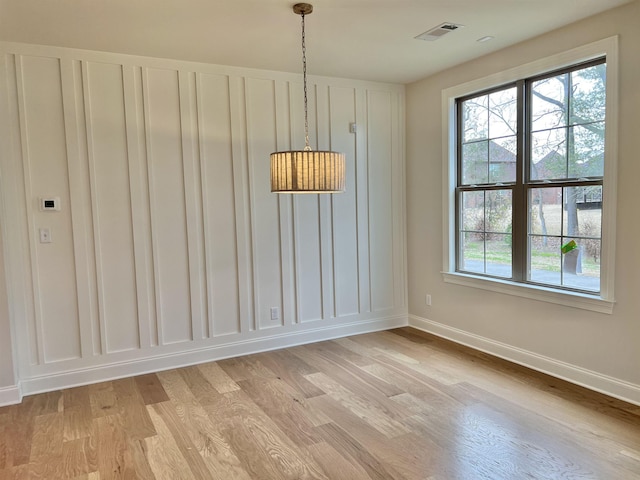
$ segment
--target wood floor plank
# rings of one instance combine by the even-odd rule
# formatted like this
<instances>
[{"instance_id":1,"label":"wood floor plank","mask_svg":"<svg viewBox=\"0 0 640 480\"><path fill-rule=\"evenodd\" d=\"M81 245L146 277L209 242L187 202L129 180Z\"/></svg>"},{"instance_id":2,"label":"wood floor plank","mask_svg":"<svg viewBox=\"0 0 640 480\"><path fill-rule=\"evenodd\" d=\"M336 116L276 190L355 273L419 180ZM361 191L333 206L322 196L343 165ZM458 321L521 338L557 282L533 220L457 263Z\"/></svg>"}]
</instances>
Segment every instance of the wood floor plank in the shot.
<instances>
[{"instance_id":1,"label":"wood floor plank","mask_svg":"<svg viewBox=\"0 0 640 480\"><path fill-rule=\"evenodd\" d=\"M387 408L367 399L357 396L347 388L346 388L323 373L316 373L305 377L337 401L355 414L364 419L373 427L390 438L408 433L408 429L394 419Z\"/></svg>"},{"instance_id":2,"label":"wood floor plank","mask_svg":"<svg viewBox=\"0 0 640 480\"><path fill-rule=\"evenodd\" d=\"M318 428L328 443L335 445L337 449L347 455L363 469L372 480L390 480L397 479L399 476L392 475L384 464L376 458L343 429L333 423L329 423Z\"/></svg>"},{"instance_id":3,"label":"wood floor plank","mask_svg":"<svg viewBox=\"0 0 640 480\"><path fill-rule=\"evenodd\" d=\"M403 391L393 384L368 374L366 367L374 363L375 359L356 354L345 348L332 342L321 342L317 344L308 345L304 353L299 351L298 356L309 361L322 372L330 372L332 377L344 384L348 384L352 390L356 384L360 393L367 395L379 395L390 396L398 394ZM354 362L352 361L354 357L358 359Z\"/></svg>"},{"instance_id":4,"label":"wood floor plank","mask_svg":"<svg viewBox=\"0 0 640 480\"><path fill-rule=\"evenodd\" d=\"M307 450L294 444L266 414L259 409L243 391L225 393L216 404L205 407L214 423L218 424L221 431L251 476L255 478L285 479L289 480L300 479L327 479L322 469L315 461Z\"/></svg>"},{"instance_id":5,"label":"wood floor plank","mask_svg":"<svg viewBox=\"0 0 640 480\"><path fill-rule=\"evenodd\" d=\"M74 478L91 473L90 460L95 457L95 452L88 451L94 448L89 437L86 437L64 442L62 456L64 478Z\"/></svg>"},{"instance_id":6,"label":"wood floor plank","mask_svg":"<svg viewBox=\"0 0 640 480\"><path fill-rule=\"evenodd\" d=\"M112 382L104 382L88 386L92 417L95 418L114 415L120 413L117 403L117 399Z\"/></svg>"},{"instance_id":7,"label":"wood floor plank","mask_svg":"<svg viewBox=\"0 0 640 480\"><path fill-rule=\"evenodd\" d=\"M261 410L292 440L297 444L310 445L320 441L320 437L314 433L313 422L309 420L305 411L301 404L305 400L303 396L295 394L284 381L276 379L270 380L256 377L256 378L239 382L242 389Z\"/></svg>"},{"instance_id":8,"label":"wood floor plank","mask_svg":"<svg viewBox=\"0 0 640 480\"><path fill-rule=\"evenodd\" d=\"M38 409L34 408L37 399L34 396L25 398L22 403L11 407L11 422L5 426L5 433L10 440L6 442L6 467L19 467L17 466L28 464L31 454L33 434L36 415L40 413Z\"/></svg>"},{"instance_id":9,"label":"wood floor plank","mask_svg":"<svg viewBox=\"0 0 640 480\"><path fill-rule=\"evenodd\" d=\"M138 440L150 437L156 435L155 429L147 410L145 402L138 388L137 383L133 378L126 378L117 380L112 382L113 391L116 397L121 414L123 425L128 437L134 440Z\"/></svg>"},{"instance_id":10,"label":"wood floor plank","mask_svg":"<svg viewBox=\"0 0 640 480\"><path fill-rule=\"evenodd\" d=\"M93 433L93 425L91 413L92 409L80 406L75 406L73 407L65 408L63 414L63 437L64 441L70 441L87 437L90 437Z\"/></svg>"},{"instance_id":11,"label":"wood floor plank","mask_svg":"<svg viewBox=\"0 0 640 480\"><path fill-rule=\"evenodd\" d=\"M168 397L161 384L156 374L148 374L135 377L134 379L145 404L147 405L168 401Z\"/></svg>"},{"instance_id":12,"label":"wood floor plank","mask_svg":"<svg viewBox=\"0 0 640 480\"><path fill-rule=\"evenodd\" d=\"M25 476L21 478L27 478L31 480L42 479L65 479L64 466L62 459L62 455L50 455L48 456L41 456L35 461L28 464L26 470L21 474Z\"/></svg>"},{"instance_id":13,"label":"wood floor plank","mask_svg":"<svg viewBox=\"0 0 640 480\"><path fill-rule=\"evenodd\" d=\"M325 393L307 380L304 376L313 373L318 373L317 369L312 367L299 357L294 354L292 349L257 354L257 356L264 365L277 376L277 378L286 382L293 388L301 392L307 399Z\"/></svg>"},{"instance_id":14,"label":"wood floor plank","mask_svg":"<svg viewBox=\"0 0 640 480\"><path fill-rule=\"evenodd\" d=\"M37 416L35 419L30 458L31 463L40 456L58 456L62 455L63 438L63 413L56 412Z\"/></svg>"},{"instance_id":15,"label":"wood floor plank","mask_svg":"<svg viewBox=\"0 0 640 480\"><path fill-rule=\"evenodd\" d=\"M214 403L220 394L206 378L199 368L194 366L195 367L188 367L180 369L180 373L188 387L199 403L203 404Z\"/></svg>"},{"instance_id":16,"label":"wood floor plank","mask_svg":"<svg viewBox=\"0 0 640 480\"><path fill-rule=\"evenodd\" d=\"M347 455L348 459L327 443L323 441L308 447L311 454L318 463L325 471L331 480L369 480L370 478L365 469L359 464Z\"/></svg>"},{"instance_id":17,"label":"wood floor plank","mask_svg":"<svg viewBox=\"0 0 640 480\"><path fill-rule=\"evenodd\" d=\"M170 402L155 403L153 408L164 422L175 441L182 455L187 462L195 478L208 479L216 472L217 468L212 471L208 468L208 464L201 454L199 449L195 446L183 425L173 406Z\"/></svg>"},{"instance_id":18,"label":"wood floor plank","mask_svg":"<svg viewBox=\"0 0 640 480\"><path fill-rule=\"evenodd\" d=\"M5 433L5 426L0 424L0 471L7 468L7 443L8 437Z\"/></svg>"},{"instance_id":19,"label":"wood floor plank","mask_svg":"<svg viewBox=\"0 0 640 480\"><path fill-rule=\"evenodd\" d=\"M135 466L132 459L131 453L128 448L128 444L122 420L119 415L101 415L94 419L94 427L96 431L97 459L97 470L100 474L101 479L106 480L128 478L135 478L136 475Z\"/></svg>"},{"instance_id":20,"label":"wood floor plank","mask_svg":"<svg viewBox=\"0 0 640 480\"><path fill-rule=\"evenodd\" d=\"M255 376L267 378L276 378L276 375L260 362L256 354L243 357L231 358L217 362L218 364L232 380L236 382L244 380L248 380Z\"/></svg>"},{"instance_id":21,"label":"wood floor plank","mask_svg":"<svg viewBox=\"0 0 640 480\"><path fill-rule=\"evenodd\" d=\"M241 480L246 480L250 478L236 455L219 430L218 423L211 420L208 414L189 389L182 376L176 370L159 374L162 383L170 399L171 406L175 411L195 447L206 463L214 478L231 478Z\"/></svg>"},{"instance_id":22,"label":"wood floor plank","mask_svg":"<svg viewBox=\"0 0 640 480\"><path fill-rule=\"evenodd\" d=\"M218 363L209 362L204 364L198 365L197 367L210 384L215 388L217 392L221 394L239 390L240 388L231 377L229 377L225 371L220 367Z\"/></svg>"},{"instance_id":23,"label":"wood floor plank","mask_svg":"<svg viewBox=\"0 0 640 480\"><path fill-rule=\"evenodd\" d=\"M91 406L88 387L79 387L63 390L62 394L63 398L63 435L64 441L69 441L92 436L93 434L93 427Z\"/></svg>"},{"instance_id":24,"label":"wood floor plank","mask_svg":"<svg viewBox=\"0 0 640 480\"><path fill-rule=\"evenodd\" d=\"M127 450L136 475L136 480L155 480L156 477L152 470L147 457L145 439L139 439L135 440L127 437ZM99 479L99 471L92 474L97 476Z\"/></svg>"},{"instance_id":25,"label":"wood floor plank","mask_svg":"<svg viewBox=\"0 0 640 480\"><path fill-rule=\"evenodd\" d=\"M176 479L193 480L210 478L210 474L201 458L197 464L191 464L189 460L193 461L194 457L186 458L177 443L176 439L155 408L153 408L159 404L155 404L147 407L151 418L158 435L145 439L147 458L152 469L157 479ZM183 449L186 450L189 446L184 444Z\"/></svg>"},{"instance_id":26,"label":"wood floor plank","mask_svg":"<svg viewBox=\"0 0 640 480\"><path fill-rule=\"evenodd\" d=\"M322 411L333 420L333 425L338 425L355 441L370 454L383 463L390 474L398 478L404 478L403 473L408 473L407 478L422 478L426 472L443 470L434 459L442 453L439 446L429 438L422 438L409 433L390 439L375 429L366 422L331 398L325 395L308 400L313 407Z\"/></svg>"}]
</instances>

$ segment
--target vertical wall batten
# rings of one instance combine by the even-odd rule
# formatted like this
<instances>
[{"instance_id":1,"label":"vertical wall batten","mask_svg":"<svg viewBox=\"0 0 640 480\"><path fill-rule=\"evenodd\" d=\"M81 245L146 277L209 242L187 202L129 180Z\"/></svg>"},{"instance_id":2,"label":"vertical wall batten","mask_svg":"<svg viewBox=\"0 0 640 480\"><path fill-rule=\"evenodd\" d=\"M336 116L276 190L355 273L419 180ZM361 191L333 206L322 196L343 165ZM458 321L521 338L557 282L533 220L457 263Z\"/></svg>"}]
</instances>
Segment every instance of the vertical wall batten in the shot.
<instances>
[{"instance_id":1,"label":"vertical wall batten","mask_svg":"<svg viewBox=\"0 0 640 480\"><path fill-rule=\"evenodd\" d=\"M136 279L136 291L138 299L138 332L141 347L146 348L158 345L158 327L155 304L154 273L152 251L149 186L147 173L146 150L146 130L144 118L143 90L142 85L142 70L138 67L126 66L123 71L123 75L127 141L129 164L131 211Z\"/></svg>"},{"instance_id":2,"label":"vertical wall batten","mask_svg":"<svg viewBox=\"0 0 640 480\"><path fill-rule=\"evenodd\" d=\"M24 239L29 237L27 221L27 204L23 201L25 197L23 176L21 130L15 126L20 126L19 101L16 67L16 54L6 54L0 63L0 92L6 92L6 95L0 95L0 111L6 114L0 116L0 128L2 132L0 136L0 181L10 177L12 182L2 182L0 189L2 214L0 218L3 241L7 295L10 302L10 315L20 320L23 328L14 328L14 340L21 348L12 348L17 365L21 365L23 371L29 371L30 367L37 362L37 346L35 336L33 282L31 276L31 261L29 248L9 253L11 244L29 244Z\"/></svg>"},{"instance_id":3,"label":"vertical wall batten","mask_svg":"<svg viewBox=\"0 0 640 480\"><path fill-rule=\"evenodd\" d=\"M335 260L334 256L332 240L331 199L332 195L319 195L320 215L320 253L322 305L322 320L336 318L334 288L333 283L334 277L333 273ZM329 107L328 86L324 84L314 86L316 107L315 114L315 120L317 135L317 149L322 150L330 150Z\"/></svg>"},{"instance_id":4,"label":"vertical wall batten","mask_svg":"<svg viewBox=\"0 0 640 480\"><path fill-rule=\"evenodd\" d=\"M253 317L250 328L253 331L260 329L260 291L258 287L259 283L257 279L260 273L260 266L258 261L257 246L253 233L256 231L254 211L256 211L255 198L256 194L253 177L253 169L251 163L254 156L254 152L252 147L251 108L251 104L250 91L251 93L250 79L245 79L243 83L244 111L246 147L247 183L248 207L248 223L252 234L250 242L251 258L253 259L251 272L252 276L251 281L253 287L252 291Z\"/></svg>"},{"instance_id":5,"label":"vertical wall batten","mask_svg":"<svg viewBox=\"0 0 640 480\"><path fill-rule=\"evenodd\" d=\"M22 55L14 56L15 64L16 95L17 99L19 128L21 147L23 187L24 203L26 205L27 237L29 248L31 283L33 294L33 315L27 325L30 340L31 364L41 364L45 362L42 334L42 309L37 267L38 263L38 257L35 245L35 238L33 214L34 202L31 188L29 147L24 100L23 69Z\"/></svg>"},{"instance_id":6,"label":"vertical wall batten","mask_svg":"<svg viewBox=\"0 0 640 480\"><path fill-rule=\"evenodd\" d=\"M209 331L211 336L235 334L240 332L240 295L237 235L237 217L234 181L233 149L231 143L230 90L229 77L225 75L197 74L198 118L201 185L203 208L203 216L207 286L207 294L209 309Z\"/></svg>"},{"instance_id":7,"label":"vertical wall batten","mask_svg":"<svg viewBox=\"0 0 640 480\"><path fill-rule=\"evenodd\" d=\"M155 241L154 251L157 267L155 271L158 282L157 294L160 300L162 333L161 344L168 344L190 341L192 337L191 320L191 294L188 238L184 165L180 110L179 71L175 69L150 68L146 70L148 93L146 98L148 103L146 122L149 132L149 148L148 163L152 188L151 203L153 234Z\"/></svg>"},{"instance_id":8,"label":"vertical wall batten","mask_svg":"<svg viewBox=\"0 0 640 480\"><path fill-rule=\"evenodd\" d=\"M280 253L281 257L282 299L282 325L290 325L296 323L296 294L294 264L295 260L293 242L292 205L293 200L290 195L278 195L278 208L280 224L280 235L281 243ZM275 99L276 151L290 150L290 125L289 82L279 81L275 85Z\"/></svg>"},{"instance_id":9,"label":"vertical wall batten","mask_svg":"<svg viewBox=\"0 0 640 480\"><path fill-rule=\"evenodd\" d=\"M392 217L394 235L392 237L392 261L394 281L394 306L407 306L407 294L405 270L403 266L406 262L406 226L405 189L405 174L404 163L398 160L404 158L404 112L400 107L403 103L403 99L399 98L401 94L395 93L390 96L391 105L392 135L391 169L392 187L392 212L399 212Z\"/></svg>"},{"instance_id":10,"label":"vertical wall batten","mask_svg":"<svg viewBox=\"0 0 640 480\"><path fill-rule=\"evenodd\" d=\"M207 136L203 118L204 113L203 98L202 74L196 73L195 76L196 103L195 107L197 117L198 155L200 170L200 185L202 208L202 221L204 250L205 280L206 284L205 297L207 317L206 325L203 324L204 329L203 334L204 338L209 338L213 335L214 327L214 310L212 288L212 264L211 253L213 240L209 236L210 226L209 195L206 183L207 174L206 155L206 148L205 144Z\"/></svg>"},{"instance_id":11,"label":"vertical wall batten","mask_svg":"<svg viewBox=\"0 0 640 480\"><path fill-rule=\"evenodd\" d=\"M368 143L369 130L368 121L368 92L363 89L357 89L355 98L357 131L356 136L356 189L357 193L356 202L357 219L358 259L359 305L359 314L371 312L370 250L369 213L369 179L368 175L369 167L368 160L369 156Z\"/></svg>"},{"instance_id":12,"label":"vertical wall batten","mask_svg":"<svg viewBox=\"0 0 640 480\"><path fill-rule=\"evenodd\" d=\"M104 289L103 281L104 278L102 264L104 257L101 247L101 243L99 229L99 224L100 220L99 215L96 188L95 162L93 158L93 141L91 115L90 87L88 79L88 69L87 62L82 62L81 64L83 83L84 114L85 122L85 132L87 148L87 161L89 176L89 182L90 202L92 215L93 237L93 246L95 253L95 260L99 333L100 349L101 354L108 352L106 341L106 328L105 324L106 318L105 312Z\"/></svg>"},{"instance_id":13,"label":"vertical wall batten","mask_svg":"<svg viewBox=\"0 0 640 480\"><path fill-rule=\"evenodd\" d=\"M155 335L158 347L164 344L163 325L162 293L160 287L160 274L158 254L158 233L154 216L153 204L155 196L155 191L153 179L153 174L154 168L152 163L153 151L151 140L151 130L148 120L150 116L149 111L149 87L148 68L143 67L141 71L142 89L142 114L145 136L146 177L148 193L151 246L151 256L153 264L154 292L156 320L155 325L156 328Z\"/></svg>"},{"instance_id":14,"label":"vertical wall batten","mask_svg":"<svg viewBox=\"0 0 640 480\"><path fill-rule=\"evenodd\" d=\"M81 357L87 357L101 354L99 312L98 314L95 262L96 257L93 245L93 222L92 218L90 188L87 181L89 177L87 153L86 120L84 113L84 104L82 62L75 60L62 60L61 65L65 129L68 160L69 190L74 252L77 282L78 317L81 342ZM81 318L87 319L82 323Z\"/></svg>"},{"instance_id":15,"label":"vertical wall batten","mask_svg":"<svg viewBox=\"0 0 640 480\"><path fill-rule=\"evenodd\" d=\"M368 121L369 163L368 167L369 185L369 191L376 192L369 200L369 235L372 300L372 311L384 310L392 307L394 303L394 287L395 283L393 265L393 199L392 192L393 170L393 148L392 137L393 125L391 93L386 91L370 91L368 105L369 116Z\"/></svg>"},{"instance_id":16,"label":"vertical wall batten","mask_svg":"<svg viewBox=\"0 0 640 480\"><path fill-rule=\"evenodd\" d=\"M262 232L260 237L253 237L254 282L257 286L255 293L257 329L271 328L282 325L282 315L275 320L270 317L270 308L278 308L282 313L282 285L279 217L277 196L270 193L269 172L270 174L269 156L276 148L275 105L275 79L251 79L246 83L247 107L247 119L248 157L250 170L251 222L253 231Z\"/></svg>"},{"instance_id":17,"label":"vertical wall batten","mask_svg":"<svg viewBox=\"0 0 640 480\"><path fill-rule=\"evenodd\" d=\"M198 144L200 143L198 125L195 74L191 72L179 72L178 83L181 136L184 195L187 235L187 250L191 314L189 320L191 332L191 340L207 338L209 333L208 309L206 303L206 295L207 289L203 248L202 209L202 197L199 180L201 176Z\"/></svg>"},{"instance_id":18,"label":"vertical wall batten","mask_svg":"<svg viewBox=\"0 0 640 480\"><path fill-rule=\"evenodd\" d=\"M246 88L244 78L233 76L229 80L230 118L234 193L236 213L237 252L240 306L240 333L246 333L256 328L255 292L253 265L252 237L250 207L248 160L248 145L246 111Z\"/></svg>"},{"instance_id":19,"label":"vertical wall batten","mask_svg":"<svg viewBox=\"0 0 640 480\"><path fill-rule=\"evenodd\" d=\"M336 317L359 314L358 247L357 188L357 168L356 137L359 133L344 133L350 124L355 122L356 118L355 90L351 88L338 87L332 86L329 90L330 111L331 145L332 150L343 152L346 156L346 187L344 193L332 195L331 202L332 241L334 258L332 271L333 279Z\"/></svg>"}]
</instances>

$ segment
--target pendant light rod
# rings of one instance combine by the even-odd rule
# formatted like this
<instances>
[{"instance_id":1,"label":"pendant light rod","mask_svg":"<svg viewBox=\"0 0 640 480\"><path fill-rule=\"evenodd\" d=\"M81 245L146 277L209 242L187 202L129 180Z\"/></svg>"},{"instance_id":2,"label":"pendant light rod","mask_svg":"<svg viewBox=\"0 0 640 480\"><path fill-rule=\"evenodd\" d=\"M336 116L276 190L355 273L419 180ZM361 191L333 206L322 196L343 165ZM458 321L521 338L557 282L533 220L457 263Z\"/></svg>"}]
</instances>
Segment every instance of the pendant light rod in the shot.
<instances>
[{"instance_id":1,"label":"pendant light rod","mask_svg":"<svg viewBox=\"0 0 640 480\"><path fill-rule=\"evenodd\" d=\"M313 9L312 5L304 3L300 3L293 6L294 13L301 15L301 38L302 52L303 74L304 103L305 133L305 144L304 151L310 151L311 149L309 142L308 109L307 77L306 48L305 23L305 16L312 13Z\"/></svg>"}]
</instances>

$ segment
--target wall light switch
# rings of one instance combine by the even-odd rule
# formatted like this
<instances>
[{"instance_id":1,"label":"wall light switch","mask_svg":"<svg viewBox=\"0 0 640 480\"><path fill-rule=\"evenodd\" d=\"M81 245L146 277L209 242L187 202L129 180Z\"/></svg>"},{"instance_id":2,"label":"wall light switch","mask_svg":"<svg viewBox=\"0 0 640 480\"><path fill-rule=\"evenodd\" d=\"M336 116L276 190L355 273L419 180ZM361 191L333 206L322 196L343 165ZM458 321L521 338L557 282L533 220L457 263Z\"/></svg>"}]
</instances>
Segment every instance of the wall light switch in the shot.
<instances>
[{"instance_id":1,"label":"wall light switch","mask_svg":"<svg viewBox=\"0 0 640 480\"><path fill-rule=\"evenodd\" d=\"M270 316L271 320L278 320L279 318L279 308L277 307L272 307L270 310Z\"/></svg>"},{"instance_id":2,"label":"wall light switch","mask_svg":"<svg viewBox=\"0 0 640 480\"><path fill-rule=\"evenodd\" d=\"M40 243L52 243L51 232L49 228L40 228L39 231Z\"/></svg>"}]
</instances>

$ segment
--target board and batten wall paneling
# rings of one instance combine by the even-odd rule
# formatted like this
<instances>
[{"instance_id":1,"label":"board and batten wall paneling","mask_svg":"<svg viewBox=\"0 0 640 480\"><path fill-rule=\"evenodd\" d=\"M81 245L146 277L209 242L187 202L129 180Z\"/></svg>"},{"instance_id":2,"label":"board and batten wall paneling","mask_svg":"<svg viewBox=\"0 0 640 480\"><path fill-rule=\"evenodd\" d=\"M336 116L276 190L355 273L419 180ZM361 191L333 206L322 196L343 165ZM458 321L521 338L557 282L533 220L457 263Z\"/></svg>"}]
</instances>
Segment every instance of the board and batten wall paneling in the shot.
<instances>
[{"instance_id":1,"label":"board and batten wall paneling","mask_svg":"<svg viewBox=\"0 0 640 480\"><path fill-rule=\"evenodd\" d=\"M248 79L246 83L246 97L248 157L250 176L250 192L253 250L256 317L255 329L260 329L281 326L283 321L281 313L277 318L271 318L271 309L276 308L282 313L282 300L281 279L282 281L278 197L270 192L270 171L269 154L277 150L275 115L275 81L268 79Z\"/></svg>"},{"instance_id":2,"label":"board and batten wall paneling","mask_svg":"<svg viewBox=\"0 0 640 480\"><path fill-rule=\"evenodd\" d=\"M346 190L343 194L332 196L332 227L334 251L334 258L333 281L337 316L360 314L359 287L358 240L359 236L357 219L357 177L355 136L347 133L350 123L356 123L355 89L343 87L329 87L330 108L331 148L336 151L343 152L349 160L346 164Z\"/></svg>"},{"instance_id":3,"label":"board and batten wall paneling","mask_svg":"<svg viewBox=\"0 0 640 480\"><path fill-rule=\"evenodd\" d=\"M404 241L402 130L403 90L401 86L312 77L309 99L310 142L313 148L343 151L347 158L347 191L337 195L278 195L270 193L269 156L272 151L304 148L304 112L299 75L0 42L4 57L2 93L8 100L1 127L10 141L3 142L2 172L12 172L12 179L1 176L5 211L2 217L12 275L9 301L22 386L27 393L195 362L218 357L406 324ZM40 196L61 197L61 212L41 212L37 204ZM39 228L51 228L53 243L39 243ZM358 125L356 135L348 130L351 122Z\"/></svg>"},{"instance_id":4,"label":"board and batten wall paneling","mask_svg":"<svg viewBox=\"0 0 640 480\"><path fill-rule=\"evenodd\" d=\"M67 154L65 139L60 59L31 56L17 56L17 78L25 192L29 230L29 243L35 300L35 330L38 362L42 363L66 360L80 357L80 337L70 206ZM60 198L61 211L40 211L39 199L47 196ZM40 229L49 229L53 241L49 243L40 243Z\"/></svg>"},{"instance_id":5,"label":"board and batten wall paneling","mask_svg":"<svg viewBox=\"0 0 640 480\"><path fill-rule=\"evenodd\" d=\"M334 284L335 259L333 253L333 238L331 216L331 200L333 196L327 195L319 195L320 211L320 236L321 240L320 247L322 278L323 306L323 320L336 318L336 302ZM323 83L315 84L316 128L318 149L331 149L330 107L329 100L328 85Z\"/></svg>"},{"instance_id":6,"label":"board and batten wall paneling","mask_svg":"<svg viewBox=\"0 0 640 480\"><path fill-rule=\"evenodd\" d=\"M213 336L240 333L240 308L236 230L234 178L231 130L229 77L224 75L199 74L197 78L198 110L203 211L207 281L207 300L209 312L209 335Z\"/></svg>"},{"instance_id":7,"label":"board and batten wall paneling","mask_svg":"<svg viewBox=\"0 0 640 480\"><path fill-rule=\"evenodd\" d=\"M369 154L368 171L369 191L376 194L370 195L369 212L369 233L372 310L377 311L392 307L394 303L394 289L387 279L393 279L393 198L392 194L393 166L393 133L394 123L392 101L392 95L385 91L370 91L368 95L368 150Z\"/></svg>"},{"instance_id":8,"label":"board and batten wall paneling","mask_svg":"<svg viewBox=\"0 0 640 480\"><path fill-rule=\"evenodd\" d=\"M87 62L83 65L85 112L87 134L88 158L98 283L98 299L101 327L104 337L103 351L110 352L139 348L138 315L131 206L126 122L122 65Z\"/></svg>"},{"instance_id":9,"label":"board and batten wall paneling","mask_svg":"<svg viewBox=\"0 0 640 480\"><path fill-rule=\"evenodd\" d=\"M194 72L179 71L179 85L181 126L185 199L185 208L188 249L188 263L191 304L190 318L191 322L192 341L209 337L209 314L207 302L207 293L206 268L204 246L204 234L202 210L201 172L197 107L196 78Z\"/></svg>"},{"instance_id":10,"label":"board and batten wall paneling","mask_svg":"<svg viewBox=\"0 0 640 480\"><path fill-rule=\"evenodd\" d=\"M160 344L165 344L188 341L192 338L190 276L189 268L184 176L178 70L150 68L143 71L144 86L145 122L147 137L147 159L149 186L151 202L151 221L156 289L158 323Z\"/></svg>"},{"instance_id":11,"label":"board and batten wall paneling","mask_svg":"<svg viewBox=\"0 0 640 480\"><path fill-rule=\"evenodd\" d=\"M156 308L155 271L154 273L151 222L151 208L149 190L146 135L144 118L143 71L142 66L123 66L125 112L126 118L129 179L134 257L136 276L136 291L138 310L138 329L141 349L159 345L158 322Z\"/></svg>"},{"instance_id":12,"label":"board and batten wall paneling","mask_svg":"<svg viewBox=\"0 0 640 480\"><path fill-rule=\"evenodd\" d=\"M295 271L296 290L298 295L297 310L298 318L301 323L320 320L324 317L323 304L322 267L321 247L320 196L313 194L293 195ZM289 84L289 100L291 107L290 115L291 119L291 149L300 150L305 148L303 85L297 82ZM315 123L316 112L315 105L315 90L310 88L309 121L309 137L310 143L313 147L317 146Z\"/></svg>"}]
</instances>

